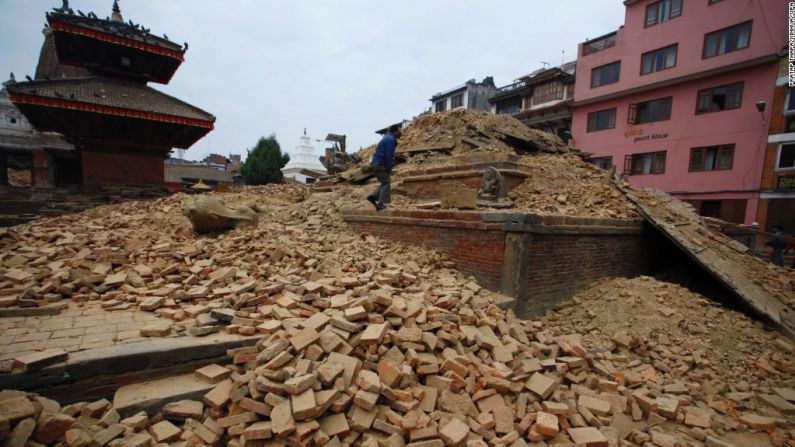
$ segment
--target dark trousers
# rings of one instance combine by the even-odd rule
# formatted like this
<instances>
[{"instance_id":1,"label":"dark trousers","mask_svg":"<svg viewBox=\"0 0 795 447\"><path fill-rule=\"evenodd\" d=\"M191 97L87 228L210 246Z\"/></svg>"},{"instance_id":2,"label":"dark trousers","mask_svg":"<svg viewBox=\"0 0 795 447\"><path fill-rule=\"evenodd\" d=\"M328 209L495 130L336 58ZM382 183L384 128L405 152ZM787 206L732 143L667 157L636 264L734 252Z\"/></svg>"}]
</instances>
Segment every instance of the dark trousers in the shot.
<instances>
[{"instance_id":1,"label":"dark trousers","mask_svg":"<svg viewBox=\"0 0 795 447\"><path fill-rule=\"evenodd\" d=\"M376 190L368 196L368 199L374 199L378 202L385 204L391 202L391 184L390 175L384 166L379 164L371 164L371 168L380 184Z\"/></svg>"}]
</instances>

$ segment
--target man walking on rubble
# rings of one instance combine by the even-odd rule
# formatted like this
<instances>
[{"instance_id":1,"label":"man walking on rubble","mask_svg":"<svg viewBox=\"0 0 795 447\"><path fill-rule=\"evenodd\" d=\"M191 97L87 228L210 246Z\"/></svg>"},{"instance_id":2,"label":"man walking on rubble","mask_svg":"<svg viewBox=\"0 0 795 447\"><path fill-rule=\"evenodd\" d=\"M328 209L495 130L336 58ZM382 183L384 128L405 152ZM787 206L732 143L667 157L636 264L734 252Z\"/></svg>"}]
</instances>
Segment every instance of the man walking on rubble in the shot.
<instances>
[{"instance_id":1,"label":"man walking on rubble","mask_svg":"<svg viewBox=\"0 0 795 447\"><path fill-rule=\"evenodd\" d=\"M770 261L775 265L782 267L784 266L783 252L787 245L785 240L781 239L784 235L784 228L780 225L776 225L774 228L774 237L766 242L765 245L771 247L772 251L770 255Z\"/></svg>"},{"instance_id":2,"label":"man walking on rubble","mask_svg":"<svg viewBox=\"0 0 795 447\"><path fill-rule=\"evenodd\" d=\"M373 204L378 212L385 209L387 204L391 202L391 185L390 174L392 170L395 152L401 133L401 125L396 124L390 126L387 133L378 144L371 161L371 168L379 182L379 186L374 192L367 196L367 200Z\"/></svg>"}]
</instances>

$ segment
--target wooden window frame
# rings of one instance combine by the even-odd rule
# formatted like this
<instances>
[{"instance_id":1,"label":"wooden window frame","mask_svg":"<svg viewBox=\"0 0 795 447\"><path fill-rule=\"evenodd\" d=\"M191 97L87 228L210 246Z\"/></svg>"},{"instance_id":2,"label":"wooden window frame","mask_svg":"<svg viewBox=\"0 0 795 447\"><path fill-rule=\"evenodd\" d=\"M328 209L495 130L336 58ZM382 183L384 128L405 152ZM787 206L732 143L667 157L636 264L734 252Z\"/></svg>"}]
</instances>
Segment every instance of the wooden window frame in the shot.
<instances>
[{"instance_id":1,"label":"wooden window frame","mask_svg":"<svg viewBox=\"0 0 795 447\"><path fill-rule=\"evenodd\" d=\"M644 28L652 27L679 17L682 15L683 0L659 0L646 6L644 17ZM664 3L669 3L667 17L662 20L659 20L659 6ZM649 24L649 12L651 8L656 8L654 23ZM678 15L672 15L674 2L678 2L679 4Z\"/></svg>"},{"instance_id":2,"label":"wooden window frame","mask_svg":"<svg viewBox=\"0 0 795 447\"><path fill-rule=\"evenodd\" d=\"M435 110L435 112L443 112L447 110L447 99L445 98L446 99L436 101L434 104Z\"/></svg>"},{"instance_id":3,"label":"wooden window frame","mask_svg":"<svg viewBox=\"0 0 795 447\"><path fill-rule=\"evenodd\" d=\"M670 45L646 52L641 55L641 60L640 75L642 76L667 70L672 69L676 67L678 62L678 42ZM663 68L656 70L652 69L648 72L644 72L644 61L646 57L657 53L659 52L663 52ZM674 48L674 59L673 63L670 67L666 67L667 61L668 51L670 48Z\"/></svg>"},{"instance_id":4,"label":"wooden window frame","mask_svg":"<svg viewBox=\"0 0 795 447\"><path fill-rule=\"evenodd\" d=\"M656 175L665 174L665 170L667 162L667 151L654 151L650 152L645 152L625 155L623 174L627 176L632 175ZM647 156L647 155L651 157L651 168L649 173L641 172L634 172L633 169L635 157L643 156ZM661 169L658 169L658 165L661 159Z\"/></svg>"},{"instance_id":5,"label":"wooden window frame","mask_svg":"<svg viewBox=\"0 0 795 447\"><path fill-rule=\"evenodd\" d=\"M750 20L737 24L707 33L704 35L702 51L702 59L706 59L723 55L750 48L753 29L753 20ZM707 41L710 36L721 33L725 33L732 29L739 28L748 25L748 32L747 45L741 48L736 47L733 49L722 53L718 52L718 48L716 48L716 53L707 57ZM719 45L720 39L718 42L718 47Z\"/></svg>"},{"instance_id":6,"label":"wooden window frame","mask_svg":"<svg viewBox=\"0 0 795 447\"><path fill-rule=\"evenodd\" d=\"M672 111L673 105L672 96L667 96L669 97L659 98L639 103L629 104L627 123L634 125L670 120L672 115ZM639 110L644 106L648 107L652 103L665 101L667 100L669 104L668 109L668 114L664 118L650 119L642 121L639 120Z\"/></svg>"},{"instance_id":7,"label":"wooden window frame","mask_svg":"<svg viewBox=\"0 0 795 447\"><path fill-rule=\"evenodd\" d=\"M733 170L733 161L735 148L735 144L727 144L725 145L717 145L691 148L689 168L689 172L703 172L722 171ZM710 169L706 169L705 163L706 161L706 155L710 150L714 151L714 167ZM729 153L730 162L728 167L721 167L720 161L721 159L721 155ZM696 156L698 156L698 162L696 163Z\"/></svg>"},{"instance_id":8,"label":"wooden window frame","mask_svg":"<svg viewBox=\"0 0 795 447\"><path fill-rule=\"evenodd\" d=\"M744 81L741 81L703 89L697 91L695 111L696 115L720 112L724 111L738 109L742 107L742 98L744 90ZM718 110L700 110L699 105L702 94L709 94L709 101L710 105L714 96L714 91L721 88L727 89L727 94L729 88L734 86L739 86L739 100L736 106L728 107Z\"/></svg>"},{"instance_id":9,"label":"wooden window frame","mask_svg":"<svg viewBox=\"0 0 795 447\"><path fill-rule=\"evenodd\" d=\"M589 113L587 117L586 132L590 133L591 132L613 129L615 128L617 113L617 107L612 107L614 108L600 110ZM612 126L610 126L610 121L609 114L607 119L608 127L600 128L597 126L599 118L599 113L610 113L611 111L613 115L612 120ZM594 124L592 127L592 115L593 117Z\"/></svg>"},{"instance_id":10,"label":"wooden window frame","mask_svg":"<svg viewBox=\"0 0 795 447\"><path fill-rule=\"evenodd\" d=\"M620 78L621 60L616 61L596 67L591 70L591 88L596 88L615 83L619 82ZM595 86L594 80L595 80L594 74L598 70L603 70L613 65L617 65L617 75L615 80L607 83L603 82ZM602 75L600 78L604 78Z\"/></svg>"},{"instance_id":11,"label":"wooden window frame","mask_svg":"<svg viewBox=\"0 0 795 447\"><path fill-rule=\"evenodd\" d=\"M613 168L613 156L604 156L602 157L594 157L590 159L590 162L601 169L609 170ZM605 166L605 161L607 161L610 166Z\"/></svg>"}]
</instances>

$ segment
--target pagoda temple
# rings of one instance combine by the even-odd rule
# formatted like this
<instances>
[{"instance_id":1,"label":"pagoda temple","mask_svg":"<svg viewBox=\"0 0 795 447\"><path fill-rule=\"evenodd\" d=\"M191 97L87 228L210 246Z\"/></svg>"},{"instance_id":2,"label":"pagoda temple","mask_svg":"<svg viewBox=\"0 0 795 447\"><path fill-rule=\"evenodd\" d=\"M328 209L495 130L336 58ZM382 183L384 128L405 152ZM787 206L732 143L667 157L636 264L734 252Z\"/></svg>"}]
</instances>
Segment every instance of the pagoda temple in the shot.
<instances>
[{"instance_id":1,"label":"pagoda temple","mask_svg":"<svg viewBox=\"0 0 795 447\"><path fill-rule=\"evenodd\" d=\"M163 162L173 148L187 149L213 129L215 117L207 112L148 86L149 82L167 84L183 61L188 47L155 35L142 25L123 20L118 0L114 1L112 15L102 19L91 13L74 13L67 0L63 0L63 5L46 14L45 37L34 79L23 82L9 81L4 84L11 101L38 131L59 133L75 148L74 161L69 166L80 171L69 176L85 187L96 187L108 184L162 184L164 180ZM53 157L41 156L33 161L38 170L57 170ZM43 180L33 186L46 187L47 176L42 175Z\"/></svg>"},{"instance_id":2,"label":"pagoda temple","mask_svg":"<svg viewBox=\"0 0 795 447\"><path fill-rule=\"evenodd\" d=\"M285 167L280 170L285 178L291 178L301 183L313 183L321 176L326 175L326 170L316 154L314 148L311 144L310 139L306 134L306 130L304 128L304 134L300 137L299 142L295 149L290 155L290 160Z\"/></svg>"}]
</instances>

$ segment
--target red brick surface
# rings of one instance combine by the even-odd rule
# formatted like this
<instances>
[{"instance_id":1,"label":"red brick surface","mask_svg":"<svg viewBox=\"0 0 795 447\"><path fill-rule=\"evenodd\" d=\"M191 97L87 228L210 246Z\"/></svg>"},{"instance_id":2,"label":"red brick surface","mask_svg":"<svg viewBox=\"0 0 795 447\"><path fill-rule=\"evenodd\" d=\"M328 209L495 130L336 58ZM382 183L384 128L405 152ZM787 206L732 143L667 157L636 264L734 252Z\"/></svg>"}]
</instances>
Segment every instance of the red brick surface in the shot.
<instances>
[{"instance_id":1,"label":"red brick surface","mask_svg":"<svg viewBox=\"0 0 795 447\"><path fill-rule=\"evenodd\" d=\"M600 235L586 235L534 234L529 252L530 269L527 280L525 311L536 314L550 308L556 301L571 296L595 280L609 276L632 277L649 273L652 267L652 258L654 251L647 236L642 234Z\"/></svg>"},{"instance_id":2,"label":"red brick surface","mask_svg":"<svg viewBox=\"0 0 795 447\"><path fill-rule=\"evenodd\" d=\"M493 290L498 290L500 286L505 239L503 231L483 230L418 225L388 224L373 222L350 222L351 227L356 231L370 234L381 238L421 245L446 253L457 265L458 269L476 277L481 285Z\"/></svg>"},{"instance_id":3,"label":"red brick surface","mask_svg":"<svg viewBox=\"0 0 795 447\"><path fill-rule=\"evenodd\" d=\"M549 308L554 302L572 295L593 281L608 276L630 277L650 273L655 252L653 239L637 231L638 223L634 221L619 221L612 219L587 219L562 216L534 216L535 225L554 231L554 227L570 230L576 226L576 234L544 234L534 231L524 260L530 264L526 280L524 298L517 300L516 310L522 315L538 314ZM502 289L506 236L499 223L481 222L482 214L477 212L399 211L377 214L364 211L342 213L349 225L356 231L391 240L426 246L447 254L460 270L475 277L481 285L495 291ZM597 231L596 227L627 228L618 234Z\"/></svg>"},{"instance_id":4,"label":"red brick surface","mask_svg":"<svg viewBox=\"0 0 795 447\"><path fill-rule=\"evenodd\" d=\"M83 150L82 155L83 181L85 186L100 186L111 183L138 184L153 183L162 184L164 180L164 170L163 165L164 153L144 151L137 151L133 149L119 149L121 150L107 151Z\"/></svg>"}]
</instances>

